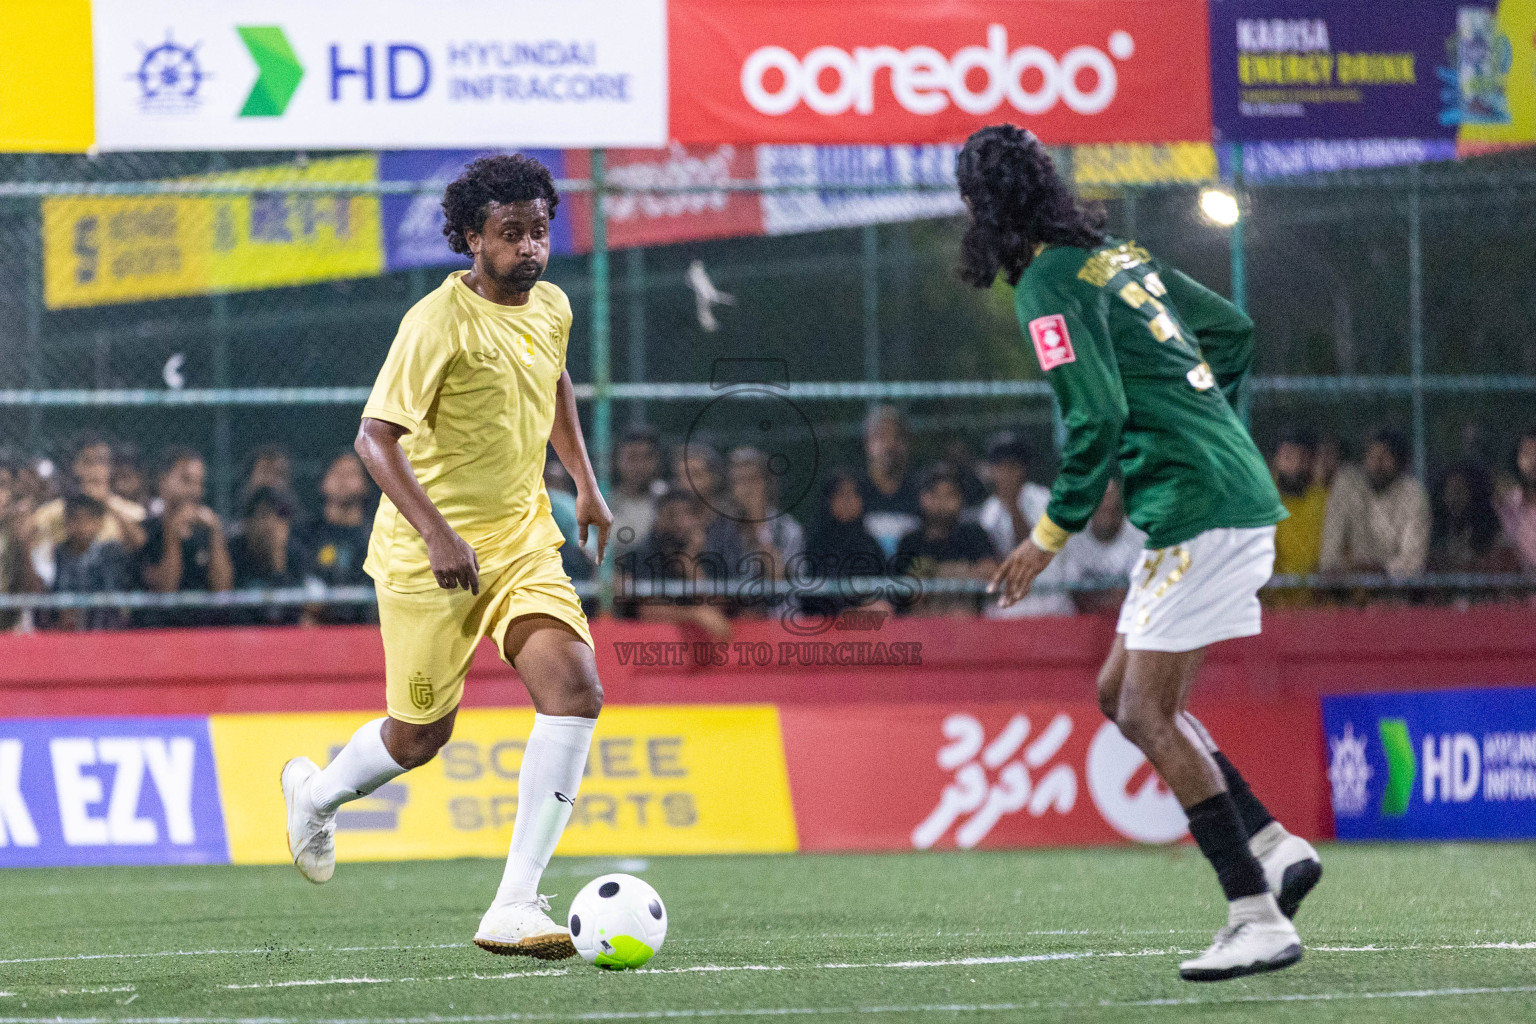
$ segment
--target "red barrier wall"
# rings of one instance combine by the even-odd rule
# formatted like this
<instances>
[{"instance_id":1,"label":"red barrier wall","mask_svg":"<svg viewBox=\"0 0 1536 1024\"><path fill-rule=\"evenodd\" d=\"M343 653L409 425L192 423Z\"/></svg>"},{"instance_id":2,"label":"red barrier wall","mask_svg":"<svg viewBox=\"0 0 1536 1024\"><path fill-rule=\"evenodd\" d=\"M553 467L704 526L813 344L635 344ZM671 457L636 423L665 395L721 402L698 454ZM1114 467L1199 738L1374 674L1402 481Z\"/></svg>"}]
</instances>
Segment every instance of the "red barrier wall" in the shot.
<instances>
[{"instance_id":1,"label":"red barrier wall","mask_svg":"<svg viewBox=\"0 0 1536 1024\"><path fill-rule=\"evenodd\" d=\"M594 623L600 669L610 704L767 702L778 705L801 849L901 849L927 845L1014 846L1114 842L1126 835L1154 840L1181 816L1146 765L1120 748L1093 702L1094 675L1113 637L1113 619L1084 617L1003 622L966 619L891 619L872 631L835 631L809 638L791 636L776 621L739 623L731 642L711 648L702 632L611 620ZM1487 607L1464 611L1412 608L1270 613L1263 636L1217 646L1208 659L1192 705L1263 798L1294 831L1317 837L1331 832L1319 693L1536 683L1536 608ZM318 629L246 629L0 636L0 691L7 717L381 709L382 648L374 628ZM478 653L464 702L469 706L510 706L528 702L515 674L486 643ZM900 666L803 665L801 660L878 643Z\"/></svg>"},{"instance_id":2,"label":"red barrier wall","mask_svg":"<svg viewBox=\"0 0 1536 1024\"><path fill-rule=\"evenodd\" d=\"M778 644L795 640L776 621L739 622L732 643L768 643L774 655L769 665L739 664L736 649L727 647L724 667L637 665L634 644L661 644L651 653L675 654L677 645L705 641L702 632L672 627L600 619L593 627L602 678L611 703L763 702L785 704L1063 700L1091 699L1096 671L1114 635L1112 618L1086 617L1033 620L889 619L876 632L832 631L809 641L920 644L920 664L898 667L780 666ZM199 713L254 711L366 709L382 706L383 649L373 627L235 629L0 636L0 688L6 716ZM1263 636L1220 644L1210 654L1196 695L1295 700L1322 692L1536 683L1536 608L1481 607L1469 610L1400 608L1362 611L1300 611L1269 613ZM479 651L465 699L468 706L526 705L521 685L487 642Z\"/></svg>"}]
</instances>

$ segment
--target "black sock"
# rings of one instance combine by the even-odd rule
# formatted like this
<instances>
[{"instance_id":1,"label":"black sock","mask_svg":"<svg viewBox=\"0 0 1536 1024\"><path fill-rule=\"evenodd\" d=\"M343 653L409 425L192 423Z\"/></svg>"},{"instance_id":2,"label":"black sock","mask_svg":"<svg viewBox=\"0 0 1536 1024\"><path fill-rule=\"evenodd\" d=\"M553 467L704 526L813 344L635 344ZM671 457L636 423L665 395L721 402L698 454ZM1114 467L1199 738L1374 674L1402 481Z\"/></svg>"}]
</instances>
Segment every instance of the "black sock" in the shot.
<instances>
[{"instance_id":1,"label":"black sock","mask_svg":"<svg viewBox=\"0 0 1536 1024\"><path fill-rule=\"evenodd\" d=\"M1214 868L1228 901L1268 893L1268 887L1259 863L1249 850L1241 819L1230 794L1221 792L1187 809L1190 831L1197 844Z\"/></svg>"},{"instance_id":2,"label":"black sock","mask_svg":"<svg viewBox=\"0 0 1536 1024\"><path fill-rule=\"evenodd\" d=\"M1226 756L1219 751L1213 751L1211 755L1224 777L1229 793L1236 807L1248 838L1252 837L1276 819L1254 794L1244 778Z\"/></svg>"}]
</instances>

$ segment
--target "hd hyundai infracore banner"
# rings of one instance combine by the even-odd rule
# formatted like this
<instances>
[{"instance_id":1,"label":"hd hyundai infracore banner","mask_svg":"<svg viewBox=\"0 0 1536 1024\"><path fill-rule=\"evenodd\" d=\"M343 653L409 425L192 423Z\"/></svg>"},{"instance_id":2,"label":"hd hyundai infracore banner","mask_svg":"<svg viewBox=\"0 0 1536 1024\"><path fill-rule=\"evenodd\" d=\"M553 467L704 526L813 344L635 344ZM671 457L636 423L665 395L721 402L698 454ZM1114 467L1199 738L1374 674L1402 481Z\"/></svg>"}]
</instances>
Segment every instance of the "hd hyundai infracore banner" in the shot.
<instances>
[{"instance_id":1,"label":"hd hyundai infracore banner","mask_svg":"<svg viewBox=\"0 0 1536 1024\"><path fill-rule=\"evenodd\" d=\"M564 0L557 4L518 0L457 0L450 4L425 4L408 0L239 0L212 4L190 0L95 0L93 7L97 146L104 150L391 148L498 146L660 146L666 142L666 29L664 0Z\"/></svg>"}]
</instances>

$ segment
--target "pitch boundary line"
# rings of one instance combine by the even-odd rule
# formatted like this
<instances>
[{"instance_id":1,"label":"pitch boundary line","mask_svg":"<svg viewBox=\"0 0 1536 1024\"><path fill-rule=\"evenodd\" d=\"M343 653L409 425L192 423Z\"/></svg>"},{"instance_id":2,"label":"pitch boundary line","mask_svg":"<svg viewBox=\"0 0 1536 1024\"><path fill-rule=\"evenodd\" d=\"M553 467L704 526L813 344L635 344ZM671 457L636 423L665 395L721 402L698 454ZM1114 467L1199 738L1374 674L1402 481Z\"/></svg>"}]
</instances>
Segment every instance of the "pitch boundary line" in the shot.
<instances>
[{"instance_id":1,"label":"pitch boundary line","mask_svg":"<svg viewBox=\"0 0 1536 1024\"><path fill-rule=\"evenodd\" d=\"M448 1016L323 1018L285 1017L0 1017L0 1024L488 1024L524 1021L602 1021L804 1016L844 1014L990 1013L1058 1009L1122 1009L1363 1000L1413 999L1536 993L1536 985L1380 991L1299 993L1202 998L1119 1001L1003 1003L986 1004L928 1004L808 1007L714 1008L637 1011L594 1011L570 1014L542 1013Z\"/></svg>"}]
</instances>

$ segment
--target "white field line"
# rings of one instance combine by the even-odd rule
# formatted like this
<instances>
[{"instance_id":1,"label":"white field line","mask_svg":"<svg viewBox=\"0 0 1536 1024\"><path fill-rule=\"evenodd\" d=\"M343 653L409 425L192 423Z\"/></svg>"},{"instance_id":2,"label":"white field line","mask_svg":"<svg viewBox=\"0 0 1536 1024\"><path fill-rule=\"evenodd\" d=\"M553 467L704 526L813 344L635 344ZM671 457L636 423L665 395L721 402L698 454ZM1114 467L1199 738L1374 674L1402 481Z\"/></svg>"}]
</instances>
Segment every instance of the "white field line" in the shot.
<instances>
[{"instance_id":1,"label":"white field line","mask_svg":"<svg viewBox=\"0 0 1536 1024\"><path fill-rule=\"evenodd\" d=\"M814 970L905 969L925 969L959 966L965 967L1043 963L1092 959L1112 959L1190 954L1192 950L1169 948L1132 951L1068 951L1024 955L861 963L836 962L802 966L776 964L715 965L711 964L663 968L644 968L629 973L657 975L704 973L775 972ZM220 990L243 990L325 986L447 982L469 980L499 980L566 975L569 969L546 970L485 975L477 973L423 977L380 978L370 977L343 977L275 980L263 982L219 985ZM1312 947L1311 952L1344 953L1412 951L1426 948L1457 950L1509 949L1527 950L1536 949L1536 943L1489 943L1460 946L1346 947Z\"/></svg>"},{"instance_id":2,"label":"white field line","mask_svg":"<svg viewBox=\"0 0 1536 1024\"><path fill-rule=\"evenodd\" d=\"M82 961L116 959L147 959L171 957L233 956L274 954L397 951L436 949L469 948L470 943L447 943L441 944L295 948L279 947L262 947L247 949L176 950L145 953L101 953L62 955L0 960L0 965L69 961Z\"/></svg>"},{"instance_id":3,"label":"white field line","mask_svg":"<svg viewBox=\"0 0 1536 1024\"><path fill-rule=\"evenodd\" d=\"M272 981L255 983L219 985L218 989L227 990L273 989L338 985L353 985L438 982L465 980L502 980L529 977L557 976L569 973L569 968L487 974L475 973L422 977L380 978L365 977Z\"/></svg>"},{"instance_id":4,"label":"white field line","mask_svg":"<svg viewBox=\"0 0 1536 1024\"><path fill-rule=\"evenodd\" d=\"M952 1014L1017 1012L1033 1010L1064 1010L1183 1007L1188 1006L1445 998L1490 995L1536 994L1536 985L1522 986L1349 992L1345 991L1311 993L1129 1001L1047 1002L978 1004L937 1004L678 1009L643 1011L594 1011L571 1014L545 1013L518 1013L454 1016L321 1018L299 1017L192 1017L170 1016L146 1017L0 1017L0 1024L493 1024L497 1022L543 1021L558 1022L813 1016L837 1014Z\"/></svg>"}]
</instances>

